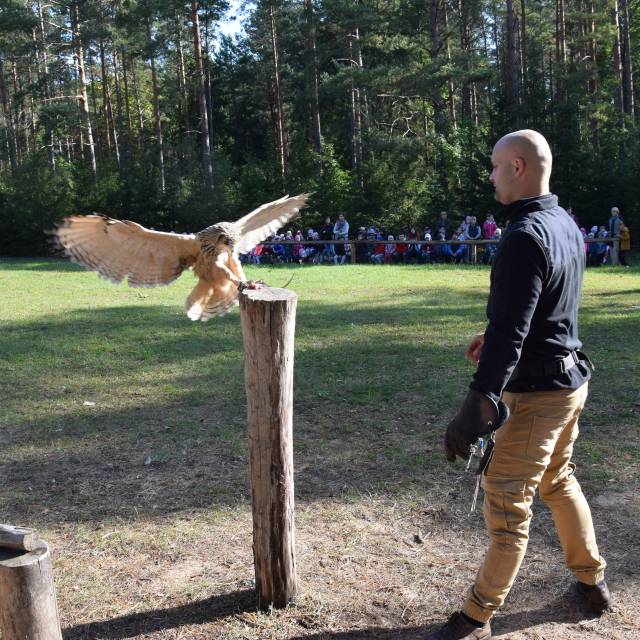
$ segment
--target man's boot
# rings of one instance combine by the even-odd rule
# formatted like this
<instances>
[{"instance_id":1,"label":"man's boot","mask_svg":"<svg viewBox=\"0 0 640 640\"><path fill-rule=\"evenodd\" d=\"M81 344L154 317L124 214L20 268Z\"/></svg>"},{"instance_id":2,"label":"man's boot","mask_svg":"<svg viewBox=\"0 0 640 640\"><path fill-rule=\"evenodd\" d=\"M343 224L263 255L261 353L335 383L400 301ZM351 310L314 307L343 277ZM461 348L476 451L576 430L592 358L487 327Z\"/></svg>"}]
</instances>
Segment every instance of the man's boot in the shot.
<instances>
[{"instance_id":1,"label":"man's boot","mask_svg":"<svg viewBox=\"0 0 640 640\"><path fill-rule=\"evenodd\" d=\"M436 631L427 636L425 640L491 640L491 627L488 621L480 626L472 621L460 612L452 614L446 624Z\"/></svg>"},{"instance_id":2,"label":"man's boot","mask_svg":"<svg viewBox=\"0 0 640 640\"><path fill-rule=\"evenodd\" d=\"M577 590L589 612L595 615L599 616L610 607L611 601L611 596L606 582L603 580L594 585L590 585L580 582L576 583Z\"/></svg>"}]
</instances>

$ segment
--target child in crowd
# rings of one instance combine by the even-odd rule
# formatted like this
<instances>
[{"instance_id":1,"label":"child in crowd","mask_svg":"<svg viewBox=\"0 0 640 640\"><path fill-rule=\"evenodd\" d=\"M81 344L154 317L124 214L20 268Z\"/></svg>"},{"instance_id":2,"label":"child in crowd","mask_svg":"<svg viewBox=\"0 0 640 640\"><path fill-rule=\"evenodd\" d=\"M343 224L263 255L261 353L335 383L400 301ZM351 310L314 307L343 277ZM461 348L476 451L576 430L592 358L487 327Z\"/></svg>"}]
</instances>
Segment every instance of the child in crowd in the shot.
<instances>
[{"instance_id":1,"label":"child in crowd","mask_svg":"<svg viewBox=\"0 0 640 640\"><path fill-rule=\"evenodd\" d=\"M493 214L489 213L485 221L482 226L482 235L483 239L493 239L497 226Z\"/></svg>"},{"instance_id":2,"label":"child in crowd","mask_svg":"<svg viewBox=\"0 0 640 640\"><path fill-rule=\"evenodd\" d=\"M423 238L424 243L420 245L419 250L421 259L425 263L430 263L432 256L432 246L429 244L432 240L430 229L426 226Z\"/></svg>"},{"instance_id":3,"label":"child in crowd","mask_svg":"<svg viewBox=\"0 0 640 640\"><path fill-rule=\"evenodd\" d=\"M385 249L386 245L385 245L380 242L376 242L372 253L370 257L371 261L375 264L382 264L384 260L385 254Z\"/></svg>"},{"instance_id":4,"label":"child in crowd","mask_svg":"<svg viewBox=\"0 0 640 640\"><path fill-rule=\"evenodd\" d=\"M394 255L396 251L396 244L392 241L394 241L394 235L388 235L388 243L384 245L384 263L389 264L393 262Z\"/></svg>"},{"instance_id":5,"label":"child in crowd","mask_svg":"<svg viewBox=\"0 0 640 640\"><path fill-rule=\"evenodd\" d=\"M263 253L264 249L264 245L260 243L255 246L252 250L249 255L249 264L255 264L259 265L261 262L261 257Z\"/></svg>"},{"instance_id":6,"label":"child in crowd","mask_svg":"<svg viewBox=\"0 0 640 640\"><path fill-rule=\"evenodd\" d=\"M294 240L297 244L293 244L292 255L293 253L293 259L301 265L306 256L304 245L302 244L303 240L302 232L298 231L295 236Z\"/></svg>"},{"instance_id":7,"label":"child in crowd","mask_svg":"<svg viewBox=\"0 0 640 640\"><path fill-rule=\"evenodd\" d=\"M630 231L623 221L620 225L619 230L620 245L619 246L619 261L623 266L628 267L628 265L626 257L627 253L630 249Z\"/></svg>"},{"instance_id":8,"label":"child in crowd","mask_svg":"<svg viewBox=\"0 0 640 640\"><path fill-rule=\"evenodd\" d=\"M402 262L406 263L408 260L408 255L409 245L405 242L405 238L404 234L399 234L398 238L398 242L395 246L395 250L393 254L393 260L397 263Z\"/></svg>"}]
</instances>

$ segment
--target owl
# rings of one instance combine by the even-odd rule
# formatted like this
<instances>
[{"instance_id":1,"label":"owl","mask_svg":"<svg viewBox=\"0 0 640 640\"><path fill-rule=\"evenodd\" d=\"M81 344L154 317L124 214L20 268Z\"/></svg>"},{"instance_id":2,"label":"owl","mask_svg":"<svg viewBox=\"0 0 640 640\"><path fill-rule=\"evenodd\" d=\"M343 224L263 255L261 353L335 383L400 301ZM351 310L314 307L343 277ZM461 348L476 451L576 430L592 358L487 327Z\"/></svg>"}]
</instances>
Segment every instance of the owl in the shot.
<instances>
[{"instance_id":1,"label":"owl","mask_svg":"<svg viewBox=\"0 0 640 640\"><path fill-rule=\"evenodd\" d=\"M199 281L186 300L186 315L192 320L208 321L213 316L222 315L238 304L238 291L245 287L256 287L256 283L248 282L239 259L239 253L246 253L298 215L299 210L305 206L309 193L291 197L287 196L259 207L235 222L219 222L195 234L178 234L153 231L133 222L117 220L101 215L73 216L66 218L52 232L54 242L74 261L117 284L126 278L130 287L149 287L166 285L176 280L185 269L192 268Z\"/></svg>"}]
</instances>

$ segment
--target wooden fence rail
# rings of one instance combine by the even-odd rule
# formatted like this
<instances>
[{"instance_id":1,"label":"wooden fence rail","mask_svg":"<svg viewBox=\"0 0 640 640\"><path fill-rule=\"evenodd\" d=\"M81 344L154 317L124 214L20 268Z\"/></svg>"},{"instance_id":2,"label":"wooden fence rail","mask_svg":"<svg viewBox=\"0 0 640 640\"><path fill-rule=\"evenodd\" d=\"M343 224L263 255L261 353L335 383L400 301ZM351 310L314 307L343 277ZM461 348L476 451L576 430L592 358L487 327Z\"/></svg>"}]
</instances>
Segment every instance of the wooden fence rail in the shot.
<instances>
[{"instance_id":1,"label":"wooden fence rail","mask_svg":"<svg viewBox=\"0 0 640 640\"><path fill-rule=\"evenodd\" d=\"M373 245L380 244L384 245L389 244L425 245L432 247L440 245L471 245L470 263L477 264L477 252L478 246L489 245L497 245L500 240L452 240L440 241L408 240L398 241L397 239L392 241L386 240L368 240L348 239L346 240L304 240L300 241L292 240L270 241L265 241L260 244L265 246L284 245L297 245L308 246L334 244L352 245L360 244ZM583 240L585 244L591 244L596 243L612 245L612 265L618 264L620 238L588 238ZM351 250L351 263L356 264L356 252Z\"/></svg>"}]
</instances>

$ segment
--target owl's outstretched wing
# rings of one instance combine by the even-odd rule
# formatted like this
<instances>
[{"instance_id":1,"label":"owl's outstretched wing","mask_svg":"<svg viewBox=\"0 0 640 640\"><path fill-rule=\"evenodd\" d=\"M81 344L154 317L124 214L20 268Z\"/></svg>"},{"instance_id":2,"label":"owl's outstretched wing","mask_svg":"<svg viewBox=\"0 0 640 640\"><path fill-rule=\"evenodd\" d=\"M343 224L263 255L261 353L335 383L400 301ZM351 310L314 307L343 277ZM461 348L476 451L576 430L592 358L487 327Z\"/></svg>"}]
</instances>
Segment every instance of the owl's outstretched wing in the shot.
<instances>
[{"instance_id":1,"label":"owl's outstretched wing","mask_svg":"<svg viewBox=\"0 0 640 640\"><path fill-rule=\"evenodd\" d=\"M292 197L286 196L278 200L263 205L233 223L237 230L239 238L235 245L235 249L240 253L245 253L275 233L288 222L297 216L300 209L306 207L306 203L310 194L302 194Z\"/></svg>"},{"instance_id":2,"label":"owl's outstretched wing","mask_svg":"<svg viewBox=\"0 0 640 640\"><path fill-rule=\"evenodd\" d=\"M200 252L200 243L194 235L184 235L152 231L130 221L121 221L98 215L67 217L52 233L55 242L74 261L96 272L115 283L127 278L129 286L138 287L165 285L175 280L185 269L194 264Z\"/></svg>"}]
</instances>

